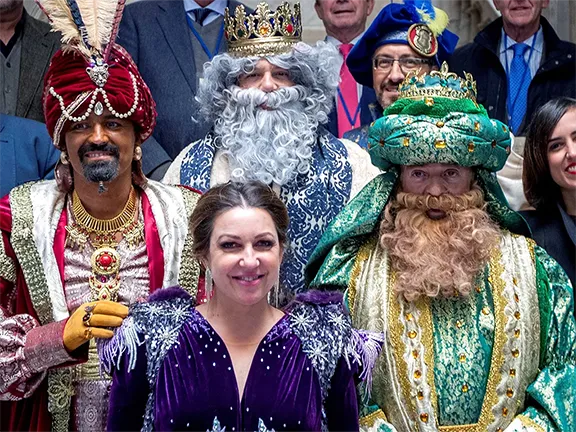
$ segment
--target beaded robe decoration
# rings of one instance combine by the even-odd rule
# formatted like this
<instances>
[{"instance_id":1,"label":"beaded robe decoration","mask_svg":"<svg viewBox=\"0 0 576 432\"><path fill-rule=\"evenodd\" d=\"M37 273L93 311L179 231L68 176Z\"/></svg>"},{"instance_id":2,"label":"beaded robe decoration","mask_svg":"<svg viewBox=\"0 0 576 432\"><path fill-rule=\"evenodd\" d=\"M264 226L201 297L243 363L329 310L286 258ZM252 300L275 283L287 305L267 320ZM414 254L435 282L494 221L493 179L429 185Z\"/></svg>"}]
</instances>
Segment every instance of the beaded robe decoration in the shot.
<instances>
[{"instance_id":1,"label":"beaded robe decoration","mask_svg":"<svg viewBox=\"0 0 576 432\"><path fill-rule=\"evenodd\" d=\"M94 246L95 250L91 257L92 275L88 278L92 301L101 300L117 301L120 284L119 272L121 263L121 258L116 248L123 237L131 249L136 248L144 239L144 226L138 219L137 192L132 188L128 200L120 214L110 220L103 220L92 217L85 209L75 190L72 199L72 211L74 218L74 222L66 227L67 234L66 241L66 246L83 250L88 241Z\"/></svg>"}]
</instances>

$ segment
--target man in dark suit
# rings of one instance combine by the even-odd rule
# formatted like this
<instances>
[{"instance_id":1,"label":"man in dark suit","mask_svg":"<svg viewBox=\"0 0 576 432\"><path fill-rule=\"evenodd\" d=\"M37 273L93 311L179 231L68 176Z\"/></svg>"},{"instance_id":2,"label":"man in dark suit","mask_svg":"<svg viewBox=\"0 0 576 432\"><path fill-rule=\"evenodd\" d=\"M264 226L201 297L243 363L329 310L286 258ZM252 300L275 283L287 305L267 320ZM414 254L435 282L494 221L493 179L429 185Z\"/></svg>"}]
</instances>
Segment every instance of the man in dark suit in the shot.
<instances>
[{"instance_id":1,"label":"man in dark suit","mask_svg":"<svg viewBox=\"0 0 576 432\"><path fill-rule=\"evenodd\" d=\"M450 69L459 75L464 71L471 73L478 82L478 100L487 110L490 116L508 124L515 135L524 135L532 117L536 110L548 101L561 96L576 98L576 45L560 39L550 24L541 14L543 9L548 6L550 0L494 0L494 4L502 16L490 23L475 37L474 41L458 49L450 60Z\"/></svg>"},{"instance_id":2,"label":"man in dark suit","mask_svg":"<svg viewBox=\"0 0 576 432\"><path fill-rule=\"evenodd\" d=\"M211 125L201 121L198 114L199 106L195 98L204 63L217 54L226 50L226 42L223 36L223 16L226 6L233 12L239 2L232 0L184 0L182 1L146 1L136 2L126 7L120 27L118 43L126 48L133 58L154 97L158 114L157 124L153 135L155 139L154 150L159 153L163 150L168 160L173 159L190 143L204 137ZM158 169L165 170L170 163ZM148 149L144 149L145 156Z\"/></svg>"},{"instance_id":3,"label":"man in dark suit","mask_svg":"<svg viewBox=\"0 0 576 432\"><path fill-rule=\"evenodd\" d=\"M341 80L337 93L335 106L329 116L329 121L326 127L335 136L342 137L344 133L363 124L371 123L372 119L370 106L378 105L376 95L372 87L357 84L346 65L346 57L354 45L361 37L365 31L367 19L374 7L374 0L315 0L315 9L326 30L326 42L337 47L343 60L343 64L340 72Z\"/></svg>"},{"instance_id":4,"label":"man in dark suit","mask_svg":"<svg viewBox=\"0 0 576 432\"><path fill-rule=\"evenodd\" d=\"M60 33L51 33L50 25L33 18L24 9L22 0L2 0L0 4L0 76L0 113L18 116L44 122L44 118L41 100L43 89L43 79L49 65L50 59L60 46Z\"/></svg>"}]
</instances>

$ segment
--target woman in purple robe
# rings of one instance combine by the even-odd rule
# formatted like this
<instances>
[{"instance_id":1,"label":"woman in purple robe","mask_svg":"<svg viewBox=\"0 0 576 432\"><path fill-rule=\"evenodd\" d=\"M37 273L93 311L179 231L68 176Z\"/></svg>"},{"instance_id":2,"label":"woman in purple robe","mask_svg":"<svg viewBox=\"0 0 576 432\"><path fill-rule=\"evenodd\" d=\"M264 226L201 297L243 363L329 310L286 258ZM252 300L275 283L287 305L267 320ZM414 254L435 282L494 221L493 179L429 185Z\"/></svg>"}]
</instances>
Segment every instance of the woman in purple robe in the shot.
<instances>
[{"instance_id":1,"label":"woman in purple robe","mask_svg":"<svg viewBox=\"0 0 576 432\"><path fill-rule=\"evenodd\" d=\"M206 269L206 294L209 301L196 307L191 296L180 288L160 289L146 302L134 306L113 339L100 345L100 355L113 377L107 430L254 431L359 431L356 383L364 379L369 389L371 369L381 347L383 335L353 330L343 305L341 294L311 292L298 296L283 312L269 304L269 298L278 299L278 276L286 239L288 216L284 204L268 186L255 182L245 184L229 183L212 189L199 200L191 219L195 254Z\"/></svg>"}]
</instances>

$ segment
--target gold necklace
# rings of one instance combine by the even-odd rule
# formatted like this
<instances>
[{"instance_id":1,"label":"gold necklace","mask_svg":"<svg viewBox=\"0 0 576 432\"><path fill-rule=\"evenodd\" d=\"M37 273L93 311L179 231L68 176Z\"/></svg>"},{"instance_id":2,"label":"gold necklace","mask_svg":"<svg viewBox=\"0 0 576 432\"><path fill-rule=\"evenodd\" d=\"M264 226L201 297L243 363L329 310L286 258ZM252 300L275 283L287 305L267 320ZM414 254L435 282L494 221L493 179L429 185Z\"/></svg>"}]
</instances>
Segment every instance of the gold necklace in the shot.
<instances>
[{"instance_id":1,"label":"gold necklace","mask_svg":"<svg viewBox=\"0 0 576 432\"><path fill-rule=\"evenodd\" d=\"M75 222L71 225L66 227L67 233L66 246L77 247L82 251L89 240L96 248L105 246L114 247L118 246L117 235L119 232L126 240L130 248L135 248L143 239L143 226L137 219L137 193L132 186L129 197L123 209L120 214L110 220L98 219L92 216L87 212L78 196L76 191L73 192L72 211Z\"/></svg>"},{"instance_id":2,"label":"gold necklace","mask_svg":"<svg viewBox=\"0 0 576 432\"><path fill-rule=\"evenodd\" d=\"M92 274L89 278L89 284L92 300L106 300L117 301L120 284L120 278L119 274L121 258L116 248L119 242L117 238L119 233L126 240L130 248L134 248L144 240L144 226L137 218L137 194L133 186L128 199L120 214L109 220L98 219L92 216L87 212L78 196L76 191L73 192L72 201L72 213L74 217L73 225L66 226L67 233L66 244L72 247L78 246L81 251L89 241L96 248L91 257Z\"/></svg>"},{"instance_id":3,"label":"gold necklace","mask_svg":"<svg viewBox=\"0 0 576 432\"><path fill-rule=\"evenodd\" d=\"M100 234L120 231L128 226L134 220L136 212L136 202L137 196L134 188L132 186L129 197L122 211L116 217L107 220L95 218L88 213L80 200L75 189L73 193L73 206L72 210L76 223L87 231Z\"/></svg>"}]
</instances>

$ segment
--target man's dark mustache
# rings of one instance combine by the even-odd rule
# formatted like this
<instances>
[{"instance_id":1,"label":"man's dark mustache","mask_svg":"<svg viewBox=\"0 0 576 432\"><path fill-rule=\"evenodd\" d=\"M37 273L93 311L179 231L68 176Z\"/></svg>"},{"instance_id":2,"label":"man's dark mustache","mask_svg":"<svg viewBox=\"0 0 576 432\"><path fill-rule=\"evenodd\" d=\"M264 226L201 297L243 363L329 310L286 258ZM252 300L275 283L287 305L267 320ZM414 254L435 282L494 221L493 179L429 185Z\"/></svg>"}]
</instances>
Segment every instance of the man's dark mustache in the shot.
<instances>
[{"instance_id":1,"label":"man's dark mustache","mask_svg":"<svg viewBox=\"0 0 576 432\"><path fill-rule=\"evenodd\" d=\"M83 162L85 155L90 152L104 152L108 153L115 158L119 160L120 152L118 146L108 143L104 144L86 143L81 146L78 151L78 155L81 162Z\"/></svg>"}]
</instances>

